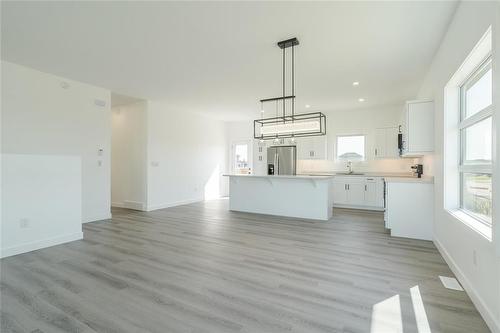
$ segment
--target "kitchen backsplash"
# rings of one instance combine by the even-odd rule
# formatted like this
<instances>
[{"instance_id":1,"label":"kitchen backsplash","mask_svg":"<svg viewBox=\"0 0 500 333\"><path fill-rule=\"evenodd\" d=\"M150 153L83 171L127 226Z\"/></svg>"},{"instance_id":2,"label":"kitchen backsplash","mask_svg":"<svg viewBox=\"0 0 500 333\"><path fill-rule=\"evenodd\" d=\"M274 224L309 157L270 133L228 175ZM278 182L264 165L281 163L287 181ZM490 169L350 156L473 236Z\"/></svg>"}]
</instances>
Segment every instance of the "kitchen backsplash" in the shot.
<instances>
[{"instance_id":1,"label":"kitchen backsplash","mask_svg":"<svg viewBox=\"0 0 500 333\"><path fill-rule=\"evenodd\" d=\"M411 172L411 166L419 162L419 158L407 158L403 159L386 159L374 160L359 162L352 162L352 168L354 171L373 172L387 172L404 173ZM337 162L330 160L297 160L297 173L304 173L311 172L316 173L338 171L347 171L347 162Z\"/></svg>"}]
</instances>

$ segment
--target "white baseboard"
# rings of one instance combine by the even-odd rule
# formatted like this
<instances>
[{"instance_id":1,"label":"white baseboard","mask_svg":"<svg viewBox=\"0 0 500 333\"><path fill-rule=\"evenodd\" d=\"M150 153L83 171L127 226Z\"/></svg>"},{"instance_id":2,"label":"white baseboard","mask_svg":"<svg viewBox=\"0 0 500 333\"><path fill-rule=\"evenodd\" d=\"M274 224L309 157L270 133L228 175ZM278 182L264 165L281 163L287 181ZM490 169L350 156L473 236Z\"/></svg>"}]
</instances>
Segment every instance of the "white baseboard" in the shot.
<instances>
[{"instance_id":1,"label":"white baseboard","mask_svg":"<svg viewBox=\"0 0 500 333\"><path fill-rule=\"evenodd\" d=\"M481 297L477 292L466 276L458 266L446 250L442 244L438 239L434 238L434 243L440 253L443 257L450 268L463 287L490 329L492 330L492 332L500 333L500 323L498 319L491 310L487 307L485 303Z\"/></svg>"},{"instance_id":2,"label":"white baseboard","mask_svg":"<svg viewBox=\"0 0 500 333\"><path fill-rule=\"evenodd\" d=\"M124 208L125 208L142 211L145 211L145 206L146 206L143 202L131 201L125 201L123 202Z\"/></svg>"},{"instance_id":3,"label":"white baseboard","mask_svg":"<svg viewBox=\"0 0 500 333\"><path fill-rule=\"evenodd\" d=\"M83 232L78 232L71 234L63 235L51 238L23 244L5 249L1 249L0 258L3 258L32 251L65 243L77 240L83 239Z\"/></svg>"},{"instance_id":4,"label":"white baseboard","mask_svg":"<svg viewBox=\"0 0 500 333\"><path fill-rule=\"evenodd\" d=\"M193 199L180 201L168 203L153 205L147 207L147 211L151 211L161 209L172 207L189 204L203 201L205 200L201 198L197 198L199 199Z\"/></svg>"},{"instance_id":5,"label":"white baseboard","mask_svg":"<svg viewBox=\"0 0 500 333\"><path fill-rule=\"evenodd\" d=\"M102 214L98 214L93 216L87 217L81 221L83 222L81 223L86 223L98 221L103 220L110 219L112 216L110 211L106 211L108 212L103 212Z\"/></svg>"},{"instance_id":6,"label":"white baseboard","mask_svg":"<svg viewBox=\"0 0 500 333\"><path fill-rule=\"evenodd\" d=\"M124 201L122 202L112 202L111 205L112 207L125 208L129 209L142 211L146 211L146 206L143 202L131 201Z\"/></svg>"},{"instance_id":7,"label":"white baseboard","mask_svg":"<svg viewBox=\"0 0 500 333\"><path fill-rule=\"evenodd\" d=\"M354 205L342 205L334 204L333 207L334 208L352 209L356 210L373 211L378 211L382 212L386 209L382 207L358 206Z\"/></svg>"}]
</instances>

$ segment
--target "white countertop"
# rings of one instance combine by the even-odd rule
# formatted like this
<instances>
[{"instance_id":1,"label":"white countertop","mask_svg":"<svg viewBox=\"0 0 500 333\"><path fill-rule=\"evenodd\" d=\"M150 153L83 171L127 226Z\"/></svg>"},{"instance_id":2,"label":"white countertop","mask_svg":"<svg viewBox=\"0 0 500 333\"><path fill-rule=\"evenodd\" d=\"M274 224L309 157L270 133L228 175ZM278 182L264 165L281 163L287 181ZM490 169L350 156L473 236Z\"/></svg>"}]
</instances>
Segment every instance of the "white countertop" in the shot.
<instances>
[{"instance_id":1,"label":"white countertop","mask_svg":"<svg viewBox=\"0 0 500 333\"><path fill-rule=\"evenodd\" d=\"M434 177L430 176L423 176L420 178L414 177L384 177L385 182L391 183L424 183L433 184L434 182Z\"/></svg>"},{"instance_id":2,"label":"white countertop","mask_svg":"<svg viewBox=\"0 0 500 333\"><path fill-rule=\"evenodd\" d=\"M301 175L303 174L297 175L263 175L243 174L223 174L223 176L230 177L256 178L280 179L305 179L314 180L329 179L334 178L334 175Z\"/></svg>"},{"instance_id":3,"label":"white countertop","mask_svg":"<svg viewBox=\"0 0 500 333\"><path fill-rule=\"evenodd\" d=\"M320 172L307 172L296 175L276 175L232 174L225 174L222 176L233 177L259 178L278 179L314 179L318 180L325 179L330 179L336 177L382 177L386 182L413 183L434 183L434 177L422 175L422 178L418 178L410 173L395 173L373 172L363 172L363 174L347 174L340 172L331 172L326 173Z\"/></svg>"},{"instance_id":4,"label":"white countertop","mask_svg":"<svg viewBox=\"0 0 500 333\"><path fill-rule=\"evenodd\" d=\"M302 175L309 175L313 176L320 175L337 176L360 177L396 177L413 178L417 178L410 172L372 172L356 171L355 169L354 174L348 174L344 171L319 172L315 171L304 171L299 174Z\"/></svg>"}]
</instances>

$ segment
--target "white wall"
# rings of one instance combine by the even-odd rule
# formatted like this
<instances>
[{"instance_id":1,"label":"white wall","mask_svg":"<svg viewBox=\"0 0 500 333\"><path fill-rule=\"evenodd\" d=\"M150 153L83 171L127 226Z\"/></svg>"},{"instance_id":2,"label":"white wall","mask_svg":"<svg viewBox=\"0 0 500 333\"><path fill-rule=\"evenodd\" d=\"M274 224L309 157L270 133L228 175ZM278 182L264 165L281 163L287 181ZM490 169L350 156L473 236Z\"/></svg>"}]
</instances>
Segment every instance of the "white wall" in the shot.
<instances>
[{"instance_id":1,"label":"white wall","mask_svg":"<svg viewBox=\"0 0 500 333\"><path fill-rule=\"evenodd\" d=\"M112 107L112 138L111 161L111 196L112 206L142 210L146 210L147 206L147 119L148 103L145 101Z\"/></svg>"},{"instance_id":2,"label":"white wall","mask_svg":"<svg viewBox=\"0 0 500 333\"><path fill-rule=\"evenodd\" d=\"M82 221L86 222L110 218L110 139L111 133L110 116L110 91L101 88L73 81L7 62L2 61L2 153L16 154L76 155L81 157L82 165ZM104 102L104 106L96 105L95 100ZM104 149L101 157L97 154L100 148Z\"/></svg>"},{"instance_id":3,"label":"white wall","mask_svg":"<svg viewBox=\"0 0 500 333\"><path fill-rule=\"evenodd\" d=\"M323 112L327 118L327 160L310 160L298 161L298 172L319 172L345 170L346 167L344 162L339 163L334 161L334 150L337 135L348 134L366 134L366 143L367 161L353 163L354 170L369 172L411 172L410 166L415 163L414 159L374 159L375 133L375 128L392 127L396 127L401 124L403 115L404 105L398 105L381 107L366 109L339 111L329 111ZM227 127L228 139L229 143L235 141L253 138L253 121L239 122L228 123ZM254 145L254 169L256 169L257 153L256 145ZM273 144L269 140L268 145ZM429 175L427 168L425 173Z\"/></svg>"},{"instance_id":4,"label":"white wall","mask_svg":"<svg viewBox=\"0 0 500 333\"><path fill-rule=\"evenodd\" d=\"M443 255L468 292L478 309L494 332L500 332L500 256L495 251L495 244L500 242L499 224L500 224L499 148L498 132L496 136L496 156L494 160L494 178L493 193L494 197L493 212L493 221L495 228L493 243L484 238L463 223L453 217L444 210L443 195L443 135L444 114L443 109L444 87L463 62L490 25L493 26L494 45L493 52L495 58L494 69L495 112L494 117L498 129L500 118L498 114L499 97L500 43L498 43L498 35L500 26L498 22L500 8L499 2L462 2L457 10L456 14L427 74L419 93L419 98L433 98L435 102L435 144L436 150L434 155L425 159L425 163L432 163L435 174L435 241ZM473 251L476 251L477 265L473 263Z\"/></svg>"},{"instance_id":5,"label":"white wall","mask_svg":"<svg viewBox=\"0 0 500 333\"><path fill-rule=\"evenodd\" d=\"M83 238L81 219L82 194L81 187L81 158L77 156L28 155L2 154L2 190L1 257L9 256Z\"/></svg>"},{"instance_id":6,"label":"white wall","mask_svg":"<svg viewBox=\"0 0 500 333\"><path fill-rule=\"evenodd\" d=\"M148 210L161 208L218 197L226 194L226 180L221 177L226 168L226 138L224 122L186 111L173 110L167 102L149 101L148 115Z\"/></svg>"}]
</instances>

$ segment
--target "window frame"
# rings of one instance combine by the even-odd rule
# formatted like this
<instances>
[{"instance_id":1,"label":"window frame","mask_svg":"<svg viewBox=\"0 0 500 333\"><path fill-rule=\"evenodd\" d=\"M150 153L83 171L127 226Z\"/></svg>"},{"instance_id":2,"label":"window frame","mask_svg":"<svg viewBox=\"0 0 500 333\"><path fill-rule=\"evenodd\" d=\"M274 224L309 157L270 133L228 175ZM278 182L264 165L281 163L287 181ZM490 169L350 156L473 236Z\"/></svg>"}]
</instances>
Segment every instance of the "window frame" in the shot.
<instances>
[{"instance_id":1,"label":"window frame","mask_svg":"<svg viewBox=\"0 0 500 333\"><path fill-rule=\"evenodd\" d=\"M481 79L492 67L493 61L491 51L485 58L466 78L459 87L459 120L457 125L459 140L458 180L459 190L458 210L477 221L490 228L492 227L492 219L488 220L477 214L464 208L464 174L470 173L475 174L486 174L492 176L493 167L491 162L467 162L465 158L466 154L466 137L465 133L466 129L471 127L489 118L493 118L493 102L488 106L466 118L466 95L467 89L471 87Z\"/></svg>"},{"instance_id":2,"label":"window frame","mask_svg":"<svg viewBox=\"0 0 500 333\"><path fill-rule=\"evenodd\" d=\"M231 142L230 149L230 169L233 174L236 174L237 169L235 163L236 154L235 153L235 149L237 145L247 145L247 158L248 168L252 174L253 172L253 144L252 140L235 140Z\"/></svg>"},{"instance_id":3,"label":"window frame","mask_svg":"<svg viewBox=\"0 0 500 333\"><path fill-rule=\"evenodd\" d=\"M366 134L356 133L358 134L340 134L336 135L335 142L335 160L341 162L349 161L347 159L343 159L339 158L338 154L339 150L339 141L338 141L340 137L363 137L363 158L354 160L355 161L357 161L362 162L367 160L366 151L366 144L367 138Z\"/></svg>"}]
</instances>

